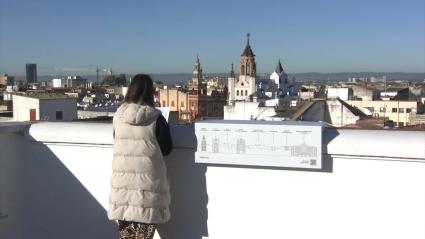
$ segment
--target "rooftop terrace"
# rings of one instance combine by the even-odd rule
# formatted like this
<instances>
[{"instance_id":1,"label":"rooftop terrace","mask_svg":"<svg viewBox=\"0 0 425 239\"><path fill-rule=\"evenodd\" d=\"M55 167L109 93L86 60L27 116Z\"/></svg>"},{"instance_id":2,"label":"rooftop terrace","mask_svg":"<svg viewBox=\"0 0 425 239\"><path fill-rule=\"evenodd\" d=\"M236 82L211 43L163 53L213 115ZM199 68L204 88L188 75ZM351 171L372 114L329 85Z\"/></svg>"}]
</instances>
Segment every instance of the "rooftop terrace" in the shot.
<instances>
[{"instance_id":1,"label":"rooftop terrace","mask_svg":"<svg viewBox=\"0 0 425 239\"><path fill-rule=\"evenodd\" d=\"M172 192L172 218L170 222L160 227L155 239L193 239L210 238L214 239L247 238L395 238L425 239L425 132L407 131L325 129L323 137L323 168L319 170L290 168L199 164L194 162L197 140L192 126L176 126L171 129L175 148L170 156L166 158ZM0 238L117 238L115 223L107 220L106 213L108 199L112 154L112 125L107 123L70 122L66 123L43 122L34 124L22 123L0 123Z\"/></svg>"}]
</instances>

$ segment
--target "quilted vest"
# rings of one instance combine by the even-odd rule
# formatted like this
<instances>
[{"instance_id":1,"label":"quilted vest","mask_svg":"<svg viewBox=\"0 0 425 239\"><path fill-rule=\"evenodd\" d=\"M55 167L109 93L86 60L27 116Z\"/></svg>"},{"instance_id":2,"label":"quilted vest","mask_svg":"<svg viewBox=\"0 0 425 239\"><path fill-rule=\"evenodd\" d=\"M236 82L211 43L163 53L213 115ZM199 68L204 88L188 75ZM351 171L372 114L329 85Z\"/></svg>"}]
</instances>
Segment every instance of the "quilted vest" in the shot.
<instances>
[{"instance_id":1,"label":"quilted vest","mask_svg":"<svg viewBox=\"0 0 425 239\"><path fill-rule=\"evenodd\" d=\"M161 112L153 107L130 103L124 103L118 109L113 118L114 138L111 184L108 215L109 219L114 220L121 220L157 224L167 222L170 218L170 213L169 209L170 199L169 185L167 177L167 172L163 157L155 133L156 121Z\"/></svg>"}]
</instances>

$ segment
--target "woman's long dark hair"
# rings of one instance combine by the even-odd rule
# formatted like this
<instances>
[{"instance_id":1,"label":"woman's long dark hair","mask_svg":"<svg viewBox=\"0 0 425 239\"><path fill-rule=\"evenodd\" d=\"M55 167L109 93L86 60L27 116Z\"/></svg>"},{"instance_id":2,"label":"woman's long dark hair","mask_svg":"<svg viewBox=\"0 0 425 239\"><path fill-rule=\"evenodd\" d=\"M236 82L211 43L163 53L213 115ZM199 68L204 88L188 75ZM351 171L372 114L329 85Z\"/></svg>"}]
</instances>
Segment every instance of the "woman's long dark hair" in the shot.
<instances>
[{"instance_id":1,"label":"woman's long dark hair","mask_svg":"<svg viewBox=\"0 0 425 239\"><path fill-rule=\"evenodd\" d=\"M133 77L129 86L128 89L126 96L125 95L124 101L128 103L135 103L145 105L154 106L154 97L153 82L150 76L145 74L137 74L137 75Z\"/></svg>"}]
</instances>

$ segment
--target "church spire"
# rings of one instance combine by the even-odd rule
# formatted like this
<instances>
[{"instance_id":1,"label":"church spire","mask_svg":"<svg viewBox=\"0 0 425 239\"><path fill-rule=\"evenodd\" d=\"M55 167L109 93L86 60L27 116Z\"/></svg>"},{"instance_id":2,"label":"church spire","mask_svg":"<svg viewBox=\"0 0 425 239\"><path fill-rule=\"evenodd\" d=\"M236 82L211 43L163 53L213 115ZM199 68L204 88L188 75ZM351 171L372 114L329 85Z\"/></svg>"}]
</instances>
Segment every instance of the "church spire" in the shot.
<instances>
[{"instance_id":1,"label":"church spire","mask_svg":"<svg viewBox=\"0 0 425 239\"><path fill-rule=\"evenodd\" d=\"M247 33L247 41L246 46L241 56L254 57L255 57L255 55L252 50L250 44L250 33Z\"/></svg>"},{"instance_id":2,"label":"church spire","mask_svg":"<svg viewBox=\"0 0 425 239\"><path fill-rule=\"evenodd\" d=\"M250 35L251 34L247 33L247 42L244 50L241 56L240 73L240 75L245 75L253 77L257 76L256 75L256 70L255 55L252 50L250 44Z\"/></svg>"},{"instance_id":3,"label":"church spire","mask_svg":"<svg viewBox=\"0 0 425 239\"><path fill-rule=\"evenodd\" d=\"M229 77L231 78L235 78L234 68L234 64L232 62L231 67L231 71Z\"/></svg>"},{"instance_id":4,"label":"church spire","mask_svg":"<svg viewBox=\"0 0 425 239\"><path fill-rule=\"evenodd\" d=\"M275 72L280 75L283 71L284 73L284 70L281 64L281 62L279 58L278 63L276 67Z\"/></svg>"}]
</instances>

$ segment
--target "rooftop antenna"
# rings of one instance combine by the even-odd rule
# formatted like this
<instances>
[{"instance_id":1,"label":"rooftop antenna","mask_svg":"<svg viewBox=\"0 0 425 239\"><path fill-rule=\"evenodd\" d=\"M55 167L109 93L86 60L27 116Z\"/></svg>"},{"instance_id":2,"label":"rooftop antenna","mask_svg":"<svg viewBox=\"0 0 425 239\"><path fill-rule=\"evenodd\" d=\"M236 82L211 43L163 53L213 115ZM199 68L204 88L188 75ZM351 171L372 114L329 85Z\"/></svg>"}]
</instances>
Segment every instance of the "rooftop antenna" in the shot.
<instances>
[{"instance_id":1,"label":"rooftop antenna","mask_svg":"<svg viewBox=\"0 0 425 239\"><path fill-rule=\"evenodd\" d=\"M99 81L99 70L100 72L98 65L96 67L96 82L98 85Z\"/></svg>"}]
</instances>

